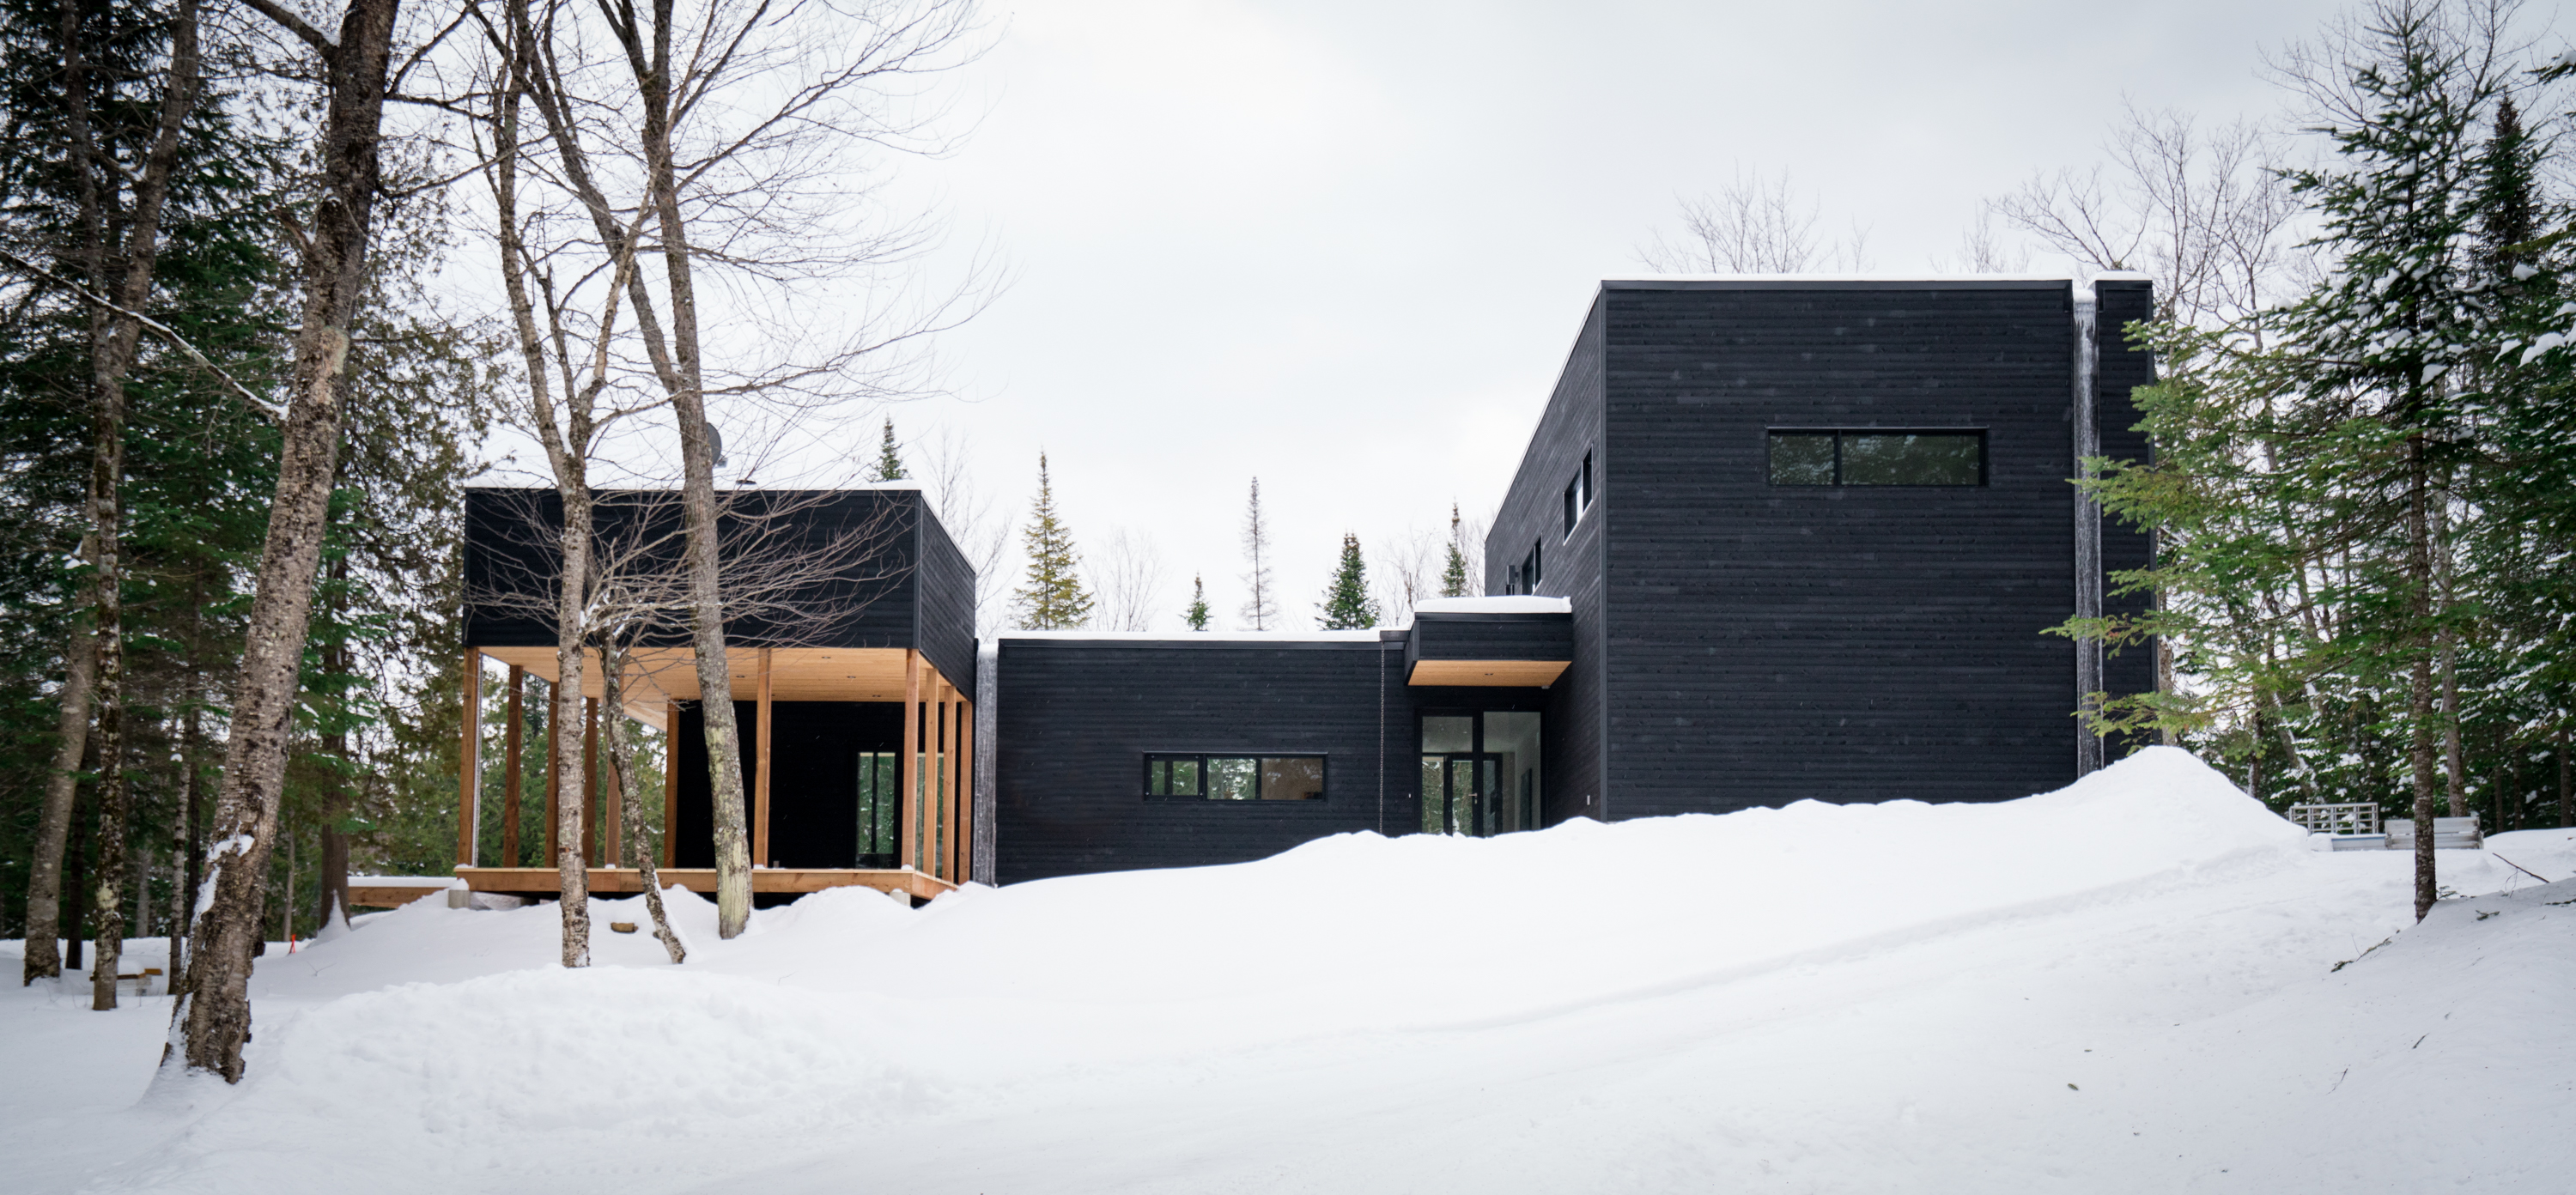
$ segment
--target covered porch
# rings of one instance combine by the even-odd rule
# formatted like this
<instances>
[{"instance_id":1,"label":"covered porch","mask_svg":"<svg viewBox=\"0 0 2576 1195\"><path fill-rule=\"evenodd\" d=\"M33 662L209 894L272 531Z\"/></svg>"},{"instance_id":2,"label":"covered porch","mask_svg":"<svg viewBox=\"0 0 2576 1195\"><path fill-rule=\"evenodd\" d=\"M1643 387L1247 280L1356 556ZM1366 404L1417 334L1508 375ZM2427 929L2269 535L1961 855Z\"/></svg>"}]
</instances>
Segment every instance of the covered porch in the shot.
<instances>
[{"instance_id":1,"label":"covered porch","mask_svg":"<svg viewBox=\"0 0 2576 1195\"><path fill-rule=\"evenodd\" d=\"M744 713L745 804L755 895L795 895L840 886L862 886L927 899L964 883L972 868L974 703L915 648L730 648L731 696ZM475 891L542 897L560 891L553 866L527 866L519 841L523 769L534 765L545 775L545 862L558 857L560 785L546 766L546 744L526 740L521 705L525 677L557 681L555 650L531 645L470 648L465 659L456 875ZM711 808L682 809L684 766L704 767L705 753L677 740L698 727L696 658L687 647L638 650L621 680L622 714L665 732L662 828L656 863L664 883L713 894ZM796 824L812 825L818 802L838 808L838 789L799 791L793 785L838 761L798 760L774 751L776 712L790 702L811 712L827 703L848 705L901 736L861 758L858 796L844 818L855 843L845 866L809 866L812 847L797 838ZM639 871L628 864L618 781L602 757L599 735L602 663L594 651L583 671L583 792L576 797L590 891L611 894L640 892ZM498 737L501 802L498 859L480 858L488 737ZM489 736L482 725L486 658L507 668L508 717L501 736ZM773 806L804 813L773 842ZM773 793L773 775L787 776L788 791Z\"/></svg>"}]
</instances>

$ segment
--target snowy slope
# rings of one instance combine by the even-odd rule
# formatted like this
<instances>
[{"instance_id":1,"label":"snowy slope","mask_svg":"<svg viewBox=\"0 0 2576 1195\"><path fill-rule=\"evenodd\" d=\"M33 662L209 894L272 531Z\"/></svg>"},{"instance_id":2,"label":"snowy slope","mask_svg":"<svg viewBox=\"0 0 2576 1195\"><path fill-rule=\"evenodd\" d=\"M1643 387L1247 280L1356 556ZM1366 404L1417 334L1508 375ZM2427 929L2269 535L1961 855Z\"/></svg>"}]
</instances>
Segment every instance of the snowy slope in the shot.
<instances>
[{"instance_id":1,"label":"snowy slope","mask_svg":"<svg viewBox=\"0 0 2576 1195\"><path fill-rule=\"evenodd\" d=\"M2536 1127L2576 1106L2576 882L2543 886L2501 860L2562 880L2576 871L2576 832L2524 832L2440 857L2453 899L2408 929L2407 857L2395 852L2326 853L2182 752L2157 749L2059 792L1991 806L1829 805L1561 828L1489 840L1342 836L1242 866L1081 877L954 894L916 912L877 894L842 890L759 914L745 938L719 943L705 902L674 894L697 956L672 969L648 936L601 936L590 972L554 969L551 911L472 912L425 904L374 918L343 938L261 963L248 1081L144 1088L168 1002L100 1016L74 990L0 999L0 1056L11 1072L77 1075L46 1097L0 1093L0 1157L32 1158L27 1189L239 1191L692 1190L1149 1191L2194 1190L2261 1191L2561 1190L2576 1148ZM639 901L599 901L594 920L643 919Z\"/></svg>"}]
</instances>

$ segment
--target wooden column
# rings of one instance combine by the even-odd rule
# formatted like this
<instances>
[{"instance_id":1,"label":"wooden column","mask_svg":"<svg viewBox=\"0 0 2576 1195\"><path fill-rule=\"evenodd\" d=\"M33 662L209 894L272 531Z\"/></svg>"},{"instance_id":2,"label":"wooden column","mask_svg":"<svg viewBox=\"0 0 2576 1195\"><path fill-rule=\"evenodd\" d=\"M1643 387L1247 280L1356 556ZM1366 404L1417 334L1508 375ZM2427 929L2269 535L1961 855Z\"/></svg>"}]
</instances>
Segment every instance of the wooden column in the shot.
<instances>
[{"instance_id":1,"label":"wooden column","mask_svg":"<svg viewBox=\"0 0 2576 1195\"><path fill-rule=\"evenodd\" d=\"M899 865L906 868L916 868L917 820L920 808L918 797L919 770L917 766L921 725L920 710L920 658L917 650L907 649L905 664L905 700L901 751L898 762L899 807L898 811Z\"/></svg>"},{"instance_id":2,"label":"wooden column","mask_svg":"<svg viewBox=\"0 0 2576 1195\"><path fill-rule=\"evenodd\" d=\"M935 673L931 689L931 715L927 734L929 750L930 776L926 793L930 810L927 844L929 862L925 870L937 877L946 878L951 833L948 776L949 688L944 677Z\"/></svg>"},{"instance_id":3,"label":"wooden column","mask_svg":"<svg viewBox=\"0 0 2576 1195\"><path fill-rule=\"evenodd\" d=\"M961 696L952 684L944 687L947 707L946 757L943 772L947 790L948 830L945 857L946 870L944 878L956 883L961 875L958 865L964 825L961 790L964 731L964 708Z\"/></svg>"},{"instance_id":4,"label":"wooden column","mask_svg":"<svg viewBox=\"0 0 2576 1195\"><path fill-rule=\"evenodd\" d=\"M622 783L611 754L603 773L601 856L604 867L620 867L623 856L620 836L622 819ZM606 715L612 719L624 716L622 710L609 710ZM616 730L612 721L608 731L613 735Z\"/></svg>"},{"instance_id":5,"label":"wooden column","mask_svg":"<svg viewBox=\"0 0 2576 1195\"><path fill-rule=\"evenodd\" d=\"M753 859L755 866L770 866L773 862L769 849L772 722L772 649L762 648L759 654L758 671L756 745L756 770L754 782Z\"/></svg>"},{"instance_id":6,"label":"wooden column","mask_svg":"<svg viewBox=\"0 0 2576 1195\"><path fill-rule=\"evenodd\" d=\"M676 738L679 724L676 701L666 700L665 743L665 757L663 763L663 786L665 790L665 805L661 841L661 867L673 867L675 858L673 834L676 826Z\"/></svg>"},{"instance_id":7,"label":"wooden column","mask_svg":"<svg viewBox=\"0 0 2576 1195\"><path fill-rule=\"evenodd\" d=\"M559 867L560 855L560 771L556 764L556 748L562 729L557 723L559 706L555 699L556 684L550 683L548 698L549 723L545 746L541 757L546 780L545 824L546 828L546 854L543 865L547 867Z\"/></svg>"},{"instance_id":8,"label":"wooden column","mask_svg":"<svg viewBox=\"0 0 2576 1195\"><path fill-rule=\"evenodd\" d=\"M504 788L501 836L501 866L514 868L522 865L520 838L523 738L523 703L524 671L519 665L511 665L508 674L508 685Z\"/></svg>"},{"instance_id":9,"label":"wooden column","mask_svg":"<svg viewBox=\"0 0 2576 1195\"><path fill-rule=\"evenodd\" d=\"M595 798L600 789L598 752L599 700L584 698L583 780L578 802L582 851L586 867L598 867L601 851L594 829L601 823L592 813Z\"/></svg>"},{"instance_id":10,"label":"wooden column","mask_svg":"<svg viewBox=\"0 0 2576 1195\"><path fill-rule=\"evenodd\" d=\"M457 865L470 867L476 863L476 845L479 816L479 778L480 652L469 648L464 655L461 679L463 712L460 746L460 776L457 851Z\"/></svg>"}]
</instances>

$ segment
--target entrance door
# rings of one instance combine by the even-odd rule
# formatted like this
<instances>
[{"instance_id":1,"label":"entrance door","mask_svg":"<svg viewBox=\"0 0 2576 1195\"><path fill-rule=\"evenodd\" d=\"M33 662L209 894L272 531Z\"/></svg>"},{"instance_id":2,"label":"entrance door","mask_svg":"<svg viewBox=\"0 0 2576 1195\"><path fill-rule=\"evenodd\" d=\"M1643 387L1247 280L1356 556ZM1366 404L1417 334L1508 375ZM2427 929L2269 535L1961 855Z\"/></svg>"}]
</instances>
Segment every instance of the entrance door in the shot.
<instances>
[{"instance_id":1,"label":"entrance door","mask_svg":"<svg viewBox=\"0 0 2576 1195\"><path fill-rule=\"evenodd\" d=\"M1423 715L1420 737L1422 831L1426 832L1483 836L1537 828L1542 820L1538 789L1539 713L1520 711L1480 711Z\"/></svg>"}]
</instances>

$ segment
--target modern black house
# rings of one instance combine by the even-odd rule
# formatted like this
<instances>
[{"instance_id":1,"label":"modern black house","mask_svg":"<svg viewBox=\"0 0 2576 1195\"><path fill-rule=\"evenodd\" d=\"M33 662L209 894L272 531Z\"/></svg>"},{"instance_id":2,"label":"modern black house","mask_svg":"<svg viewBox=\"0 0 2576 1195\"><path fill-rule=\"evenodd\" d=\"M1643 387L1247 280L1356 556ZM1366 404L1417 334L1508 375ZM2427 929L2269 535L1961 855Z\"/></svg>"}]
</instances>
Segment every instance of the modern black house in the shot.
<instances>
[{"instance_id":1,"label":"modern black house","mask_svg":"<svg viewBox=\"0 0 2576 1195\"><path fill-rule=\"evenodd\" d=\"M2085 694L2152 689L2151 654L2103 655L2044 630L2105 606L2106 573L2146 562L2148 538L2105 520L2071 482L2083 457L2145 458L2130 389L2152 381L2152 362L2126 345L2122 328L2153 313L2146 279L2113 273L2093 279L1742 277L1605 281L1596 294L1485 544L1485 597L1427 603L1399 630L1304 634L1016 633L985 642L969 675L955 637L971 623L945 536L914 498L916 600L906 632L792 648L916 652L952 682L975 716L939 741L972 743L953 780L974 794L945 824L971 827L966 877L1000 883L1093 871L1238 862L1339 832L1497 834L1581 818L1632 818L1819 800L1998 801L2058 787L2101 764L2104 745L2073 717ZM927 763L906 767L907 811L948 803ZM846 824L862 810L836 781L815 790ZM924 752L930 715L915 697L911 739ZM818 713L853 725L890 716L853 709ZM494 651L484 625L469 619L469 641Z\"/></svg>"}]
</instances>

